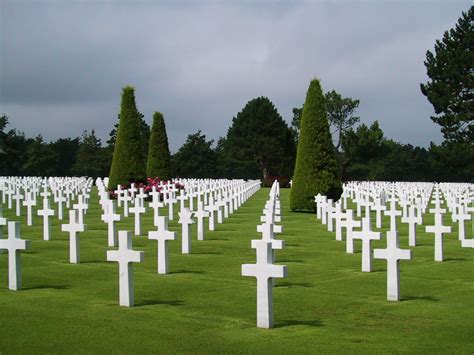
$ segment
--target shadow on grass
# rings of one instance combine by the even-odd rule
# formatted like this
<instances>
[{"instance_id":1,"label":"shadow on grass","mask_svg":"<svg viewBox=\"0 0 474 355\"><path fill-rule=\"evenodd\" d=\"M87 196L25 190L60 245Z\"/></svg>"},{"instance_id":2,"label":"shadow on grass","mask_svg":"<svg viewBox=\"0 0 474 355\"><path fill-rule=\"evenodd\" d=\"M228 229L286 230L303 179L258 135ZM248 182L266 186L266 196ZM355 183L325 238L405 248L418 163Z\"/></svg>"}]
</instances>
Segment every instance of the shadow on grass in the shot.
<instances>
[{"instance_id":1,"label":"shadow on grass","mask_svg":"<svg viewBox=\"0 0 474 355\"><path fill-rule=\"evenodd\" d=\"M286 263L284 262L291 263L306 263L302 260L296 259L280 259L282 260L277 260L278 263Z\"/></svg>"},{"instance_id":2,"label":"shadow on grass","mask_svg":"<svg viewBox=\"0 0 474 355\"><path fill-rule=\"evenodd\" d=\"M454 261L468 261L468 259L464 258L445 258L444 260L445 262Z\"/></svg>"},{"instance_id":3,"label":"shadow on grass","mask_svg":"<svg viewBox=\"0 0 474 355\"><path fill-rule=\"evenodd\" d=\"M281 281L283 282L279 282L275 287L285 287L289 288L298 287L302 287L306 288L315 286L311 283L305 282L287 282Z\"/></svg>"},{"instance_id":4,"label":"shadow on grass","mask_svg":"<svg viewBox=\"0 0 474 355\"><path fill-rule=\"evenodd\" d=\"M320 327L324 326L323 322L322 322L318 320L302 320L304 321L296 320L283 320L276 323L275 327L278 328L294 326L305 326L316 327Z\"/></svg>"},{"instance_id":5,"label":"shadow on grass","mask_svg":"<svg viewBox=\"0 0 474 355\"><path fill-rule=\"evenodd\" d=\"M191 255L221 255L224 253L218 252L214 252L208 251L210 252L192 252Z\"/></svg>"},{"instance_id":6,"label":"shadow on grass","mask_svg":"<svg viewBox=\"0 0 474 355\"><path fill-rule=\"evenodd\" d=\"M160 305L177 306L181 306L185 304L184 301L178 300L167 301L163 300L145 300L136 304L135 303L135 307L140 307L151 306Z\"/></svg>"},{"instance_id":7,"label":"shadow on grass","mask_svg":"<svg viewBox=\"0 0 474 355\"><path fill-rule=\"evenodd\" d=\"M109 263L112 263L105 260L89 260L85 261L82 261L79 263L84 264L98 264L107 263L111 264Z\"/></svg>"},{"instance_id":8,"label":"shadow on grass","mask_svg":"<svg viewBox=\"0 0 474 355\"><path fill-rule=\"evenodd\" d=\"M300 244L286 243L285 242L285 246L296 247L300 246Z\"/></svg>"},{"instance_id":9,"label":"shadow on grass","mask_svg":"<svg viewBox=\"0 0 474 355\"><path fill-rule=\"evenodd\" d=\"M170 274L207 274L203 271L199 271L183 270L178 270L176 271L170 272Z\"/></svg>"},{"instance_id":10,"label":"shadow on grass","mask_svg":"<svg viewBox=\"0 0 474 355\"><path fill-rule=\"evenodd\" d=\"M400 299L403 301L415 301L420 300L427 301L438 302L439 300L440 299L435 297L429 296L404 296Z\"/></svg>"},{"instance_id":11,"label":"shadow on grass","mask_svg":"<svg viewBox=\"0 0 474 355\"><path fill-rule=\"evenodd\" d=\"M71 287L68 285L35 285L37 286L23 287L22 290L33 290L46 289L63 290L68 289Z\"/></svg>"}]
</instances>

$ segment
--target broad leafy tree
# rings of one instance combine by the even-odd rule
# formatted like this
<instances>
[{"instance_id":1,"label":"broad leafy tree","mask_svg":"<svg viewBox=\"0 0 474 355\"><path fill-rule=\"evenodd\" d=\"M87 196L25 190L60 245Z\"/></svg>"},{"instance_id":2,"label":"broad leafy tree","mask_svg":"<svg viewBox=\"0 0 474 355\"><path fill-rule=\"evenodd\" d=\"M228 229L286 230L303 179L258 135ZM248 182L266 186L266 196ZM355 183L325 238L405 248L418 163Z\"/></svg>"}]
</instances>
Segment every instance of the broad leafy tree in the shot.
<instances>
[{"instance_id":1,"label":"broad leafy tree","mask_svg":"<svg viewBox=\"0 0 474 355\"><path fill-rule=\"evenodd\" d=\"M267 183L271 176L291 176L294 164L295 146L293 134L271 101L265 97L258 97L248 102L244 108L234 117L223 147L223 154L226 160L227 176L238 178L262 178Z\"/></svg>"},{"instance_id":2,"label":"broad leafy tree","mask_svg":"<svg viewBox=\"0 0 474 355\"><path fill-rule=\"evenodd\" d=\"M467 12L463 12L455 27L444 33L443 38L435 42L434 53L427 50L425 65L427 70L427 74L430 79L427 83L421 85L421 90L433 106L436 115L430 118L440 126L445 139L449 141L467 142L474 143L474 5Z\"/></svg>"}]
</instances>

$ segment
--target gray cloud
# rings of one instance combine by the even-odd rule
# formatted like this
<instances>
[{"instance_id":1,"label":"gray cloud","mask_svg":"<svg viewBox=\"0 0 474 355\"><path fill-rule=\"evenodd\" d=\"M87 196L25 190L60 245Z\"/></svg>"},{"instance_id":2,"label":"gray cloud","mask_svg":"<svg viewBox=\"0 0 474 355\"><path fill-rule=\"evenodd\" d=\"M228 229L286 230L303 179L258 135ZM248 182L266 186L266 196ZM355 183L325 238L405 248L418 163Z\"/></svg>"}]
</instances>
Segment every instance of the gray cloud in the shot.
<instances>
[{"instance_id":1,"label":"gray cloud","mask_svg":"<svg viewBox=\"0 0 474 355\"><path fill-rule=\"evenodd\" d=\"M164 112L172 151L177 150L188 134L200 129L211 139L224 135L232 119L248 100L260 95L269 96L285 119L291 121L291 108L302 104L310 78L319 77L325 90L335 90L346 96L361 99L359 113L364 123L379 121L387 137L406 143L427 146L430 141L441 142L439 128L431 122L432 107L420 92L419 84L427 80L423 63L426 50L433 48L434 41L455 24L462 11L468 10L469 2L290 2L243 2L235 3L209 2L93 1L0 1L0 112L9 115L12 126L32 135L40 133L47 139L80 135L83 130L94 128L104 140L116 120L119 107L121 87L129 83L136 87L137 105L150 123L153 110Z\"/></svg>"}]
</instances>

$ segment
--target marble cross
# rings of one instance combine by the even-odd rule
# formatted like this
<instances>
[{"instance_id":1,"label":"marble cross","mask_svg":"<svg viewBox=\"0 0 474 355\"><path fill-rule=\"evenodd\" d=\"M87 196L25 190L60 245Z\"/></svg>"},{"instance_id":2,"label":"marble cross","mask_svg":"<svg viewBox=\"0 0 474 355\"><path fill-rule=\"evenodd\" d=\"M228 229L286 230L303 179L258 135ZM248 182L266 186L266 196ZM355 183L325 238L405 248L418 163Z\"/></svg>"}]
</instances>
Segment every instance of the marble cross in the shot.
<instances>
[{"instance_id":1,"label":"marble cross","mask_svg":"<svg viewBox=\"0 0 474 355\"><path fill-rule=\"evenodd\" d=\"M130 212L134 214L134 234L137 236L142 234L141 214L146 212L146 208L141 206L140 198L137 193L135 200L134 206L129 209Z\"/></svg>"},{"instance_id":2,"label":"marble cross","mask_svg":"<svg viewBox=\"0 0 474 355\"><path fill-rule=\"evenodd\" d=\"M422 223L422 219L420 215L417 214L416 207L412 205L408 207L408 211L406 216L401 218L402 223L408 223L409 227L408 232L409 230L409 246L416 246L416 225Z\"/></svg>"},{"instance_id":3,"label":"marble cross","mask_svg":"<svg viewBox=\"0 0 474 355\"><path fill-rule=\"evenodd\" d=\"M157 191L155 187L153 187L151 192L150 194L152 197L152 202L149 203L149 207L153 209L154 222L154 226L157 226L158 222L159 212L159 208L160 208L164 207L164 203L161 201L160 192Z\"/></svg>"},{"instance_id":4,"label":"marble cross","mask_svg":"<svg viewBox=\"0 0 474 355\"><path fill-rule=\"evenodd\" d=\"M51 222L49 217L55 215L54 210L50 208L49 204L49 200L47 197L43 199L43 209L38 210L37 212L38 216L42 216L43 218L43 239L46 240L50 240L51 232Z\"/></svg>"},{"instance_id":5,"label":"marble cross","mask_svg":"<svg viewBox=\"0 0 474 355\"><path fill-rule=\"evenodd\" d=\"M158 231L150 231L148 234L148 238L152 240L157 240L158 244L157 248L158 250L158 274L168 274L169 270L169 266L168 255L169 254L168 247L168 241L177 239L176 232L172 232L168 230L168 218L164 216L159 216L158 221Z\"/></svg>"},{"instance_id":6,"label":"marble cross","mask_svg":"<svg viewBox=\"0 0 474 355\"><path fill-rule=\"evenodd\" d=\"M399 268L399 260L411 260L412 256L411 250L399 249L399 239L398 232L391 230L387 232L387 249L374 249L374 258L387 260L387 300L392 301L400 301L400 291Z\"/></svg>"},{"instance_id":7,"label":"marble cross","mask_svg":"<svg viewBox=\"0 0 474 355\"><path fill-rule=\"evenodd\" d=\"M64 218L63 215L63 203L66 202L66 198L62 193L59 189L59 191L56 199L58 211L58 219L61 220Z\"/></svg>"},{"instance_id":8,"label":"marble cross","mask_svg":"<svg viewBox=\"0 0 474 355\"><path fill-rule=\"evenodd\" d=\"M381 236L381 232L372 232L370 218L366 217L362 219L362 231L356 231L352 232L353 239L360 239L362 242L362 272L372 272L372 251L371 244L373 240L380 240Z\"/></svg>"},{"instance_id":9,"label":"marble cross","mask_svg":"<svg viewBox=\"0 0 474 355\"><path fill-rule=\"evenodd\" d=\"M21 289L22 285L20 250L26 250L30 248L30 242L27 240L22 240L20 237L20 223L16 221L9 221L8 224L8 239L0 239L0 249L8 250L8 255L9 289L15 291Z\"/></svg>"},{"instance_id":10,"label":"marble cross","mask_svg":"<svg viewBox=\"0 0 474 355\"><path fill-rule=\"evenodd\" d=\"M81 223L79 223L78 218L79 211L75 209L69 210L69 224L65 224L61 225L61 231L69 233L70 257L70 263L75 264L80 263L80 247L78 232L84 232L87 228L87 226Z\"/></svg>"},{"instance_id":11,"label":"marble cross","mask_svg":"<svg viewBox=\"0 0 474 355\"><path fill-rule=\"evenodd\" d=\"M426 226L426 233L434 233L435 237L434 248L435 246L435 252L434 261L443 261L443 234L451 233L451 227L443 225L442 218L442 213L435 213L435 224L432 226Z\"/></svg>"},{"instance_id":12,"label":"marble cross","mask_svg":"<svg viewBox=\"0 0 474 355\"><path fill-rule=\"evenodd\" d=\"M79 224L83 224L84 223L83 219L84 215L85 212L88 207L84 200L84 194L83 196L82 194L78 196L78 203L73 205L73 208L78 211L78 222Z\"/></svg>"},{"instance_id":13,"label":"marble cross","mask_svg":"<svg viewBox=\"0 0 474 355\"><path fill-rule=\"evenodd\" d=\"M117 250L107 251L107 261L114 261L119 263L119 302L120 306L130 307L134 306L134 293L133 270L133 266L131 263L144 262L144 251L134 251L132 248L132 236L130 231L119 231L119 249Z\"/></svg>"},{"instance_id":14,"label":"marble cross","mask_svg":"<svg viewBox=\"0 0 474 355\"><path fill-rule=\"evenodd\" d=\"M191 224L195 223L193 219L192 218L193 213L189 208L185 207L179 212L179 219L178 223L181 224L182 228L182 254L187 254L191 253L191 245L190 228Z\"/></svg>"},{"instance_id":15,"label":"marble cross","mask_svg":"<svg viewBox=\"0 0 474 355\"><path fill-rule=\"evenodd\" d=\"M110 200L106 202L106 213L102 214L101 219L103 222L108 224L108 247L115 247L117 244L117 233L116 226L115 222L121 221L121 215L116 213L116 206L114 200Z\"/></svg>"},{"instance_id":16,"label":"marble cross","mask_svg":"<svg viewBox=\"0 0 474 355\"><path fill-rule=\"evenodd\" d=\"M346 253L354 254L353 228L357 228L361 226L361 221L354 220L353 214L353 210L347 210L346 213L346 218L347 219L342 222L342 226L346 228Z\"/></svg>"},{"instance_id":17,"label":"marble cross","mask_svg":"<svg viewBox=\"0 0 474 355\"><path fill-rule=\"evenodd\" d=\"M381 198L377 198L375 203L372 207L372 211L373 209L376 213L376 228L382 228L382 212L386 210L386 206L382 204L382 202Z\"/></svg>"},{"instance_id":18,"label":"marble cross","mask_svg":"<svg viewBox=\"0 0 474 355\"><path fill-rule=\"evenodd\" d=\"M204 240L204 218L209 217L209 212L204 209L203 206L203 202L199 200L198 204L198 208L197 212L194 213L194 215L197 219L197 239L200 240Z\"/></svg>"},{"instance_id":19,"label":"marble cross","mask_svg":"<svg viewBox=\"0 0 474 355\"><path fill-rule=\"evenodd\" d=\"M392 198L390 204L390 208L389 210L384 212L384 215L390 217L390 231L395 232L397 231L397 224L396 217L402 215L401 211L396 209L396 205L395 198Z\"/></svg>"},{"instance_id":20,"label":"marble cross","mask_svg":"<svg viewBox=\"0 0 474 355\"><path fill-rule=\"evenodd\" d=\"M465 228L465 221L467 221L471 219L471 215L469 213L465 213L463 208L460 208L459 210L453 218L453 222L458 222L458 239L462 241L462 240L466 239Z\"/></svg>"},{"instance_id":21,"label":"marble cross","mask_svg":"<svg viewBox=\"0 0 474 355\"><path fill-rule=\"evenodd\" d=\"M257 259L256 264L243 264L241 271L243 276L255 277L257 280L257 326L261 328L273 328L273 298L272 291L273 287L272 282L272 278L282 278L287 277L287 265L274 265L273 262L272 242L265 240L252 240L251 244L252 248L256 249Z\"/></svg>"},{"instance_id":22,"label":"marble cross","mask_svg":"<svg viewBox=\"0 0 474 355\"><path fill-rule=\"evenodd\" d=\"M27 207L27 226L32 226L33 224L33 218L32 207L36 205L36 201L33 197L33 192L27 192L26 197L27 198L23 201L23 205Z\"/></svg>"},{"instance_id":23,"label":"marble cross","mask_svg":"<svg viewBox=\"0 0 474 355\"><path fill-rule=\"evenodd\" d=\"M18 188L13 196L14 199L16 203L16 215L18 218L21 214L21 204L20 200L23 200L24 198L23 194L21 193L19 188Z\"/></svg>"}]
</instances>

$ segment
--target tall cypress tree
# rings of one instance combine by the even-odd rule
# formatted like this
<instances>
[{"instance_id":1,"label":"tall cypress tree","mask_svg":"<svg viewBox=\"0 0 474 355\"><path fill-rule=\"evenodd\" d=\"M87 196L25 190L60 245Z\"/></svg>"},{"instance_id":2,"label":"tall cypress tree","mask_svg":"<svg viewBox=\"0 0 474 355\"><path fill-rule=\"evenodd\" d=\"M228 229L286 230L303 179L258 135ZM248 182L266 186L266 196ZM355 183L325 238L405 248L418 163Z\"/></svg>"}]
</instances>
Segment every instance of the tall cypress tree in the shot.
<instances>
[{"instance_id":1,"label":"tall cypress tree","mask_svg":"<svg viewBox=\"0 0 474 355\"><path fill-rule=\"evenodd\" d=\"M146 176L145 165L143 153L143 143L140 131L140 118L135 101L134 88L130 86L123 87L119 126L113 154L112 164L109 179L109 189L115 189L118 184L127 184L131 181L138 181L145 180Z\"/></svg>"},{"instance_id":2,"label":"tall cypress tree","mask_svg":"<svg viewBox=\"0 0 474 355\"><path fill-rule=\"evenodd\" d=\"M147 165L147 177L158 177L163 180L169 180L171 177L171 173L170 154L165 124L163 114L159 112L155 112L153 115L153 122L151 130L149 145Z\"/></svg>"},{"instance_id":3,"label":"tall cypress tree","mask_svg":"<svg viewBox=\"0 0 474 355\"><path fill-rule=\"evenodd\" d=\"M311 211L315 210L314 196L320 193L334 199L338 199L342 192L342 187L338 167L335 147L332 142L325 106L325 101L321 86L318 78L311 81L308 89L303 111L297 153L296 164L292 187L290 194L290 206L293 211Z\"/></svg>"}]
</instances>

